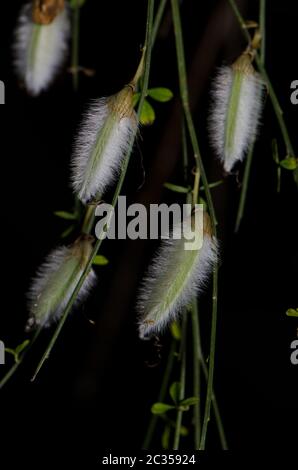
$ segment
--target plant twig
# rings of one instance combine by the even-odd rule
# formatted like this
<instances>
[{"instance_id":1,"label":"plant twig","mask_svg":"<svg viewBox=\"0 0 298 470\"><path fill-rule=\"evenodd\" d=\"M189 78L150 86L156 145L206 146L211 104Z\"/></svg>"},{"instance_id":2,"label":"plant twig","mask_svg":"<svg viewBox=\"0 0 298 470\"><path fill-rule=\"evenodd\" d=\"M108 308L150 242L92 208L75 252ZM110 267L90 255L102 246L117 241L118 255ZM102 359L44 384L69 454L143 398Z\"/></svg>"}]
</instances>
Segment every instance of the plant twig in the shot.
<instances>
[{"instance_id":1,"label":"plant twig","mask_svg":"<svg viewBox=\"0 0 298 470\"><path fill-rule=\"evenodd\" d=\"M32 378L32 381L34 381L50 354L61 332L70 312L80 290L86 278L92 267L93 262L103 241L100 236L95 244L89 260L83 273L75 288L52 337L40 361ZM144 73L143 84L138 109L138 113L139 115L148 89L148 88L151 59L152 39L152 31L154 7L154 0L148 0L148 8L146 26L146 36L145 43L146 53ZM120 177L112 201L112 207L115 208L117 204L118 198L121 191L126 174L132 151L133 144L131 144L123 164L122 167ZM104 229L103 227L101 235L103 235Z\"/></svg>"},{"instance_id":2,"label":"plant twig","mask_svg":"<svg viewBox=\"0 0 298 470\"><path fill-rule=\"evenodd\" d=\"M177 56L179 79L180 89L180 93L188 130L194 153L197 168L199 169L206 196L208 208L209 209L213 234L216 237L217 230L216 229L217 222L211 194L202 160L194 124L190 110L184 50L181 22L178 0L171 0L172 7ZM217 298L218 268L217 263L215 263L213 271L213 285L212 308L211 336L210 345L210 365L208 377L207 391L204 417L202 431L201 448L205 449L205 443L208 423L210 418L210 410L212 398L214 370L215 356L216 336L217 314Z\"/></svg>"},{"instance_id":3,"label":"plant twig","mask_svg":"<svg viewBox=\"0 0 298 470\"><path fill-rule=\"evenodd\" d=\"M282 109L272 84L268 75L265 67L259 54L256 52L255 56L255 60L258 68L265 82L266 82L269 94L280 128L283 137L287 152L288 156L295 156L294 150L289 134L284 118ZM247 29L243 18L236 4L235 0L228 0L240 25L242 31L244 35L248 42L250 42L251 38L249 33Z\"/></svg>"},{"instance_id":4,"label":"plant twig","mask_svg":"<svg viewBox=\"0 0 298 470\"><path fill-rule=\"evenodd\" d=\"M158 402L164 402L165 400L172 371L174 363L175 356L177 345L177 341L173 337L172 341L164 372L163 377L161 388L158 397ZM149 449L153 438L157 423L158 419L158 415L152 415L150 420L145 438L142 445L142 449Z\"/></svg>"},{"instance_id":5,"label":"plant twig","mask_svg":"<svg viewBox=\"0 0 298 470\"><path fill-rule=\"evenodd\" d=\"M255 143L253 143L250 148L247 156L241 190L239 205L236 218L235 232L238 232L244 213L246 201L249 182L251 168L253 156L254 155ZM261 45L260 62L264 67L265 59L265 51L266 17L266 0L260 0L259 17L259 24L261 36Z\"/></svg>"},{"instance_id":6,"label":"plant twig","mask_svg":"<svg viewBox=\"0 0 298 470\"><path fill-rule=\"evenodd\" d=\"M192 322L193 344L193 376L194 392L194 396L198 398L199 402L195 404L193 408L195 432L194 437L194 445L195 451L199 449L201 434L201 384L200 365L200 361L198 356L198 352L200 348L200 332L198 314L198 306L197 299L195 299L192 304L191 311Z\"/></svg>"},{"instance_id":7,"label":"plant twig","mask_svg":"<svg viewBox=\"0 0 298 470\"><path fill-rule=\"evenodd\" d=\"M1 380L0 383L0 390L2 389L15 373L23 362L24 359L36 341L40 334L42 330L42 324L36 331L32 338L29 345L28 345L24 351L20 356L17 363L16 361Z\"/></svg>"},{"instance_id":8,"label":"plant twig","mask_svg":"<svg viewBox=\"0 0 298 470\"><path fill-rule=\"evenodd\" d=\"M80 11L79 0L76 0L73 8L72 31L72 65L71 70L72 68L73 84L74 90L77 91L79 86L79 51L80 29Z\"/></svg>"},{"instance_id":9,"label":"plant twig","mask_svg":"<svg viewBox=\"0 0 298 470\"><path fill-rule=\"evenodd\" d=\"M179 360L181 364L180 372L179 389L179 402L185 398L185 389L186 367L186 341L188 312L185 310L182 320L182 330ZM182 422L183 410L178 407L176 421L174 439L173 450L178 450L179 448Z\"/></svg>"}]
</instances>

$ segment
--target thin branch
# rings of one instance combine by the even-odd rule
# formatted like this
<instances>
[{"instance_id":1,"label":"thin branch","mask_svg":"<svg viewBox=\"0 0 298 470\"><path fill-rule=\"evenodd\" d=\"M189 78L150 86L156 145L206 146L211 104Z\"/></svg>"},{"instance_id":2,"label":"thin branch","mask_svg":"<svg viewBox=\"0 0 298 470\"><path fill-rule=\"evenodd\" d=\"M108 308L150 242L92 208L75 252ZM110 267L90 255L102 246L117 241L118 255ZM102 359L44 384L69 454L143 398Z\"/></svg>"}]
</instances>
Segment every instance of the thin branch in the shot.
<instances>
[{"instance_id":1,"label":"thin branch","mask_svg":"<svg viewBox=\"0 0 298 470\"><path fill-rule=\"evenodd\" d=\"M172 371L174 363L175 355L177 347L177 342L173 337L172 341L164 372L163 377L161 388L158 397L158 402L164 402L165 400ZM149 449L152 441L158 420L158 416L153 414L150 420L145 438L142 445L142 449L147 450Z\"/></svg>"},{"instance_id":2,"label":"thin branch","mask_svg":"<svg viewBox=\"0 0 298 470\"><path fill-rule=\"evenodd\" d=\"M75 5L73 9L72 30L72 68L71 66L73 77L73 86L75 91L77 91L79 86L79 51L80 29L80 11L79 0L76 0Z\"/></svg>"},{"instance_id":3,"label":"thin branch","mask_svg":"<svg viewBox=\"0 0 298 470\"><path fill-rule=\"evenodd\" d=\"M255 60L258 68L265 82L266 82L269 94L280 128L283 137L287 152L288 156L295 156L294 150L289 134L284 118L282 109L272 84L268 75L265 67L259 54L256 52L255 56ZM228 0L231 6L238 21L242 31L244 35L248 42L250 42L251 38L249 33L246 27L245 22L234 0Z\"/></svg>"},{"instance_id":4,"label":"thin branch","mask_svg":"<svg viewBox=\"0 0 298 470\"><path fill-rule=\"evenodd\" d=\"M32 379L34 381L50 354L62 330L74 303L81 288L92 267L93 262L103 241L100 236L96 242L89 260L85 269L64 311L52 338L37 367ZM146 36L145 43L146 53L144 73L143 83L138 110L139 115L148 89L150 67L151 63L152 35L153 16L154 8L154 0L148 0L148 8L146 26ZM117 204L118 198L121 191L126 174L132 151L133 144L131 144L121 170L121 174L112 201L112 207L115 208ZM103 227L101 235L105 232Z\"/></svg>"},{"instance_id":5,"label":"thin branch","mask_svg":"<svg viewBox=\"0 0 298 470\"><path fill-rule=\"evenodd\" d=\"M200 349L200 331L198 315L198 307L197 298L193 302L191 310L192 323L193 341L193 373L194 395L196 397L199 399L198 403L194 405L193 409L194 413L194 424L195 428L194 441L194 446L195 450L199 450L201 435L201 384L200 365L200 361L198 356L198 352Z\"/></svg>"},{"instance_id":6,"label":"thin branch","mask_svg":"<svg viewBox=\"0 0 298 470\"><path fill-rule=\"evenodd\" d=\"M36 331L33 336L29 344L24 351L20 356L17 363L16 361L1 380L0 383L0 390L2 389L15 373L23 362L28 353L31 349L38 338L39 337L42 330L42 324Z\"/></svg>"},{"instance_id":7,"label":"thin branch","mask_svg":"<svg viewBox=\"0 0 298 470\"><path fill-rule=\"evenodd\" d=\"M246 201L249 182L251 168L253 156L254 155L255 143L253 143L248 153L246 161L242 185L238 210L236 219L235 232L238 232L244 213ZM266 26L266 0L260 0L259 11L259 23L261 38L261 46L260 61L264 67L266 50L265 46Z\"/></svg>"},{"instance_id":8,"label":"thin branch","mask_svg":"<svg viewBox=\"0 0 298 470\"><path fill-rule=\"evenodd\" d=\"M155 43L160 26L163 16L167 2L167 0L160 0L160 3L155 16L152 32L152 48L154 44Z\"/></svg>"},{"instance_id":9,"label":"thin branch","mask_svg":"<svg viewBox=\"0 0 298 470\"><path fill-rule=\"evenodd\" d=\"M181 364L180 372L180 376L179 385L180 383L179 392L179 402L185 398L185 389L186 367L186 345L187 323L187 311L185 311L182 320L182 330L180 350L179 360ZM174 439L173 450L179 450L181 431L183 411L178 408L176 420Z\"/></svg>"},{"instance_id":10,"label":"thin branch","mask_svg":"<svg viewBox=\"0 0 298 470\"><path fill-rule=\"evenodd\" d=\"M178 0L171 0L173 16L174 28L176 42L177 58L181 98L187 125L195 157L197 169L199 169L206 196L208 208L210 213L212 229L215 237L217 232L216 228L217 222L211 194L202 160L194 124L190 110L184 50L180 13ZM213 285L212 308L211 340L210 343L210 366L208 378L206 401L205 409L202 432L201 448L205 448L205 443L208 423L210 418L210 411L212 398L216 339L217 311L217 295L218 273L217 263L215 263L213 271Z\"/></svg>"}]
</instances>

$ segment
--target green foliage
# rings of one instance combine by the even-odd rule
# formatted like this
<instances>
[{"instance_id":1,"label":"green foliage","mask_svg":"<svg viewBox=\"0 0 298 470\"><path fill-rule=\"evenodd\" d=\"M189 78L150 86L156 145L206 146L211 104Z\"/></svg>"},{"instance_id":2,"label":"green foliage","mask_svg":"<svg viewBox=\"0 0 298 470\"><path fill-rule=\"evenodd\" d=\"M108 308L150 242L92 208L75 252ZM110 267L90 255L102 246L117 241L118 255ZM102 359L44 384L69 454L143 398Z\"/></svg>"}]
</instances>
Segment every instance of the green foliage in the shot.
<instances>
[{"instance_id":1,"label":"green foliage","mask_svg":"<svg viewBox=\"0 0 298 470\"><path fill-rule=\"evenodd\" d=\"M62 232L61 237L63 239L67 238L75 229L76 225L74 224L73 224L69 226L66 230Z\"/></svg>"},{"instance_id":2,"label":"green foliage","mask_svg":"<svg viewBox=\"0 0 298 470\"><path fill-rule=\"evenodd\" d=\"M109 262L107 258L105 256L101 255L97 255L94 259L93 264L99 266L106 266Z\"/></svg>"},{"instance_id":3,"label":"green foliage","mask_svg":"<svg viewBox=\"0 0 298 470\"><path fill-rule=\"evenodd\" d=\"M160 87L148 89L147 96L156 101L164 103L172 99L173 93L168 88ZM147 99L145 99L141 110L140 121L141 125L152 125L155 120L156 116L155 111L153 107ZM140 99L141 94L138 92L133 95L133 106L135 107L138 103Z\"/></svg>"},{"instance_id":4,"label":"green foliage","mask_svg":"<svg viewBox=\"0 0 298 470\"><path fill-rule=\"evenodd\" d=\"M155 120L155 112L151 104L145 99L143 104L140 116L140 123L143 125L152 125Z\"/></svg>"},{"instance_id":5,"label":"green foliage","mask_svg":"<svg viewBox=\"0 0 298 470\"><path fill-rule=\"evenodd\" d=\"M55 214L54 215L60 218L67 220L77 220L77 214L68 212L66 211L57 211L53 213Z\"/></svg>"},{"instance_id":6,"label":"green foliage","mask_svg":"<svg viewBox=\"0 0 298 470\"><path fill-rule=\"evenodd\" d=\"M148 96L149 96L156 101L161 102L166 102L170 101L173 97L173 95L172 91L167 88L161 87L155 87L157 88L152 88L148 90Z\"/></svg>"},{"instance_id":7,"label":"green foliage","mask_svg":"<svg viewBox=\"0 0 298 470\"><path fill-rule=\"evenodd\" d=\"M179 405L184 407L188 407L195 405L199 402L199 398L197 397L192 397L185 399L180 402Z\"/></svg>"},{"instance_id":8,"label":"green foliage","mask_svg":"<svg viewBox=\"0 0 298 470\"><path fill-rule=\"evenodd\" d=\"M185 194L189 193L190 189L190 188L185 187L177 185L170 183L165 183L164 186L165 188L177 193L181 193Z\"/></svg>"},{"instance_id":9,"label":"green foliage","mask_svg":"<svg viewBox=\"0 0 298 470\"><path fill-rule=\"evenodd\" d=\"M175 404L177 404L179 401L180 392L181 386L179 382L174 382L170 387L170 388L169 392L172 399Z\"/></svg>"},{"instance_id":10,"label":"green foliage","mask_svg":"<svg viewBox=\"0 0 298 470\"><path fill-rule=\"evenodd\" d=\"M13 355L15 363L19 363L20 361L20 356L23 351L27 348L30 343L30 340L26 340L23 342L14 349L8 348L5 349L6 352L12 355Z\"/></svg>"},{"instance_id":11,"label":"green foliage","mask_svg":"<svg viewBox=\"0 0 298 470\"><path fill-rule=\"evenodd\" d=\"M295 308L291 308L287 310L286 315L292 317L298 317L298 308L294 309Z\"/></svg>"},{"instance_id":12,"label":"green foliage","mask_svg":"<svg viewBox=\"0 0 298 470\"><path fill-rule=\"evenodd\" d=\"M158 403L153 404L151 408L151 412L156 415L160 415L165 413L170 410L175 408L175 406L163 403Z\"/></svg>"},{"instance_id":13,"label":"green foliage","mask_svg":"<svg viewBox=\"0 0 298 470\"><path fill-rule=\"evenodd\" d=\"M280 166L285 169L288 170L292 170L290 171L296 170L297 166L297 159L293 157L288 157L281 161L280 162Z\"/></svg>"},{"instance_id":14,"label":"green foliage","mask_svg":"<svg viewBox=\"0 0 298 470\"><path fill-rule=\"evenodd\" d=\"M178 322L174 321L170 326L171 333L174 339L178 341L182 340L181 339L181 330L180 326Z\"/></svg>"}]
</instances>

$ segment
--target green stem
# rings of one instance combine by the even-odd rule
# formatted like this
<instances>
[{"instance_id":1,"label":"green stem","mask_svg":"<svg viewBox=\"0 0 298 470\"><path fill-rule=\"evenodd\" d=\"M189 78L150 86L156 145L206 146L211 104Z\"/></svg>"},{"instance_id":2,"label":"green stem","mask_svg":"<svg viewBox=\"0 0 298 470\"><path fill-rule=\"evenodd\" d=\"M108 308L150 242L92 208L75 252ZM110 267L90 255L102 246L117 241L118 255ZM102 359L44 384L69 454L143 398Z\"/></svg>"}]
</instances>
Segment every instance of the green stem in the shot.
<instances>
[{"instance_id":1,"label":"green stem","mask_svg":"<svg viewBox=\"0 0 298 470\"><path fill-rule=\"evenodd\" d=\"M259 13L259 25L261 36L260 61L261 59L262 64L265 65L266 44L266 0L260 0Z\"/></svg>"},{"instance_id":2,"label":"green stem","mask_svg":"<svg viewBox=\"0 0 298 470\"><path fill-rule=\"evenodd\" d=\"M214 375L215 357L216 338L217 316L218 282L218 266L216 263L213 270L213 293L212 297L213 301L212 313L211 334L210 344L209 365L209 369L207 387L207 391L205 408L201 439L200 446L200 451L205 449L208 424L210 419L210 413L213 390Z\"/></svg>"},{"instance_id":3,"label":"green stem","mask_svg":"<svg viewBox=\"0 0 298 470\"><path fill-rule=\"evenodd\" d=\"M72 64L73 84L74 90L77 91L79 86L79 51L80 29L80 11L79 0L76 0L75 5L73 9L72 34Z\"/></svg>"},{"instance_id":4,"label":"green stem","mask_svg":"<svg viewBox=\"0 0 298 470\"><path fill-rule=\"evenodd\" d=\"M194 396L198 398L199 402L193 406L195 431L194 440L195 451L199 449L201 434L201 388L200 365L200 361L198 357L198 352L200 349L200 331L198 315L198 307L197 298L193 302L191 310L192 321L193 343L193 376Z\"/></svg>"},{"instance_id":5,"label":"green stem","mask_svg":"<svg viewBox=\"0 0 298 470\"><path fill-rule=\"evenodd\" d=\"M213 234L216 237L217 230L216 229L217 222L211 194L202 160L194 124L190 110L184 50L181 22L178 0L171 0L176 44L178 68L180 88L180 93L186 121L195 157L196 165L200 172L205 192L210 215ZM207 392L202 432L201 447L205 449L205 444L208 422L210 418L210 410L212 398L213 386L216 339L217 311L217 301L218 267L216 262L213 271L213 286L212 309L212 316L210 350L210 367L208 377Z\"/></svg>"},{"instance_id":6,"label":"green stem","mask_svg":"<svg viewBox=\"0 0 298 470\"><path fill-rule=\"evenodd\" d=\"M27 354L31 349L35 342L39 336L42 330L42 324L36 331L30 343L18 359L18 363L17 361L8 371L5 376L1 379L0 384L0 391L15 373L23 362L23 361Z\"/></svg>"},{"instance_id":7,"label":"green stem","mask_svg":"<svg viewBox=\"0 0 298 470\"><path fill-rule=\"evenodd\" d=\"M240 227L243 218L247 196L252 161L254 153L255 143L253 143L248 153L246 161L242 185L238 210L236 219L235 232L237 233ZM261 37L261 51L259 59L262 66L264 66L265 60L265 45L266 23L266 0L260 0L259 17L259 22Z\"/></svg>"},{"instance_id":8,"label":"green stem","mask_svg":"<svg viewBox=\"0 0 298 470\"><path fill-rule=\"evenodd\" d=\"M95 216L95 206L90 205L87 209L85 215L83 223L82 230L81 230L83 234L89 234L91 233L94 222Z\"/></svg>"},{"instance_id":9,"label":"green stem","mask_svg":"<svg viewBox=\"0 0 298 470\"><path fill-rule=\"evenodd\" d=\"M101 238L104 232L104 228L103 228L99 238L96 242L86 267L80 279L77 284L52 337L37 367L32 379L34 381L46 361L49 357L52 350L60 334L72 308L74 303L81 288L92 267L93 262L103 241ZM146 38L145 40L146 54L143 84L138 110L138 114L139 114L145 98L148 88L151 59L151 53L152 43L151 39L152 35L152 30L154 6L154 0L148 0L148 9L146 27ZM133 143L131 144L121 170L120 177L112 201L112 207L115 208L117 204L118 198L121 191L126 174L132 151Z\"/></svg>"},{"instance_id":10,"label":"green stem","mask_svg":"<svg viewBox=\"0 0 298 470\"><path fill-rule=\"evenodd\" d=\"M174 28L176 46L178 69L180 90L180 94L188 131L190 136L191 142L193 149L196 166L200 173L206 196L208 207L209 208L214 235L216 234L216 228L217 222L211 194L208 184L208 182L202 161L201 154L197 138L194 124L190 109L188 89L186 68L185 61L182 31L178 0L171 0L172 5Z\"/></svg>"},{"instance_id":11,"label":"green stem","mask_svg":"<svg viewBox=\"0 0 298 470\"><path fill-rule=\"evenodd\" d=\"M157 35L161 22L164 12L167 1L168 0L160 0L160 1L155 17L152 33L152 45L155 43Z\"/></svg>"},{"instance_id":12,"label":"green stem","mask_svg":"<svg viewBox=\"0 0 298 470\"><path fill-rule=\"evenodd\" d=\"M243 218L245 207L248 187L251 167L253 155L254 153L254 144L253 144L250 149L246 160L244 174L242 183L241 190L239 205L237 213L235 228L235 232L237 233L240 227Z\"/></svg>"},{"instance_id":13,"label":"green stem","mask_svg":"<svg viewBox=\"0 0 298 470\"><path fill-rule=\"evenodd\" d=\"M213 390L212 395L212 404L215 418L220 439L222 449L227 451L228 447L227 442L221 417L216 397L216 396ZM199 341L198 356L203 372L206 382L208 382L208 370L207 365L202 353L201 346L201 341Z\"/></svg>"},{"instance_id":14,"label":"green stem","mask_svg":"<svg viewBox=\"0 0 298 470\"><path fill-rule=\"evenodd\" d=\"M158 397L158 402L164 402L165 400L171 375L174 363L175 356L177 344L176 340L173 338L166 365L163 377L161 388ZM158 416L153 414L150 420L145 438L143 442L142 449L147 450L149 449L152 441L158 420Z\"/></svg>"},{"instance_id":15,"label":"green stem","mask_svg":"<svg viewBox=\"0 0 298 470\"><path fill-rule=\"evenodd\" d=\"M185 389L186 367L186 344L187 322L187 312L184 313L182 320L182 332L181 339L180 352L179 359L181 363L180 376L179 385L180 383L179 396L179 402L185 398ZM179 450L181 431L183 411L180 409L178 409L177 413L174 438L173 450Z\"/></svg>"},{"instance_id":16,"label":"green stem","mask_svg":"<svg viewBox=\"0 0 298 470\"><path fill-rule=\"evenodd\" d=\"M258 68L263 78L267 85L269 96L271 100L273 108L275 112L280 128L284 141L288 155L295 156L294 150L287 128L284 118L282 109L274 89L261 58L257 51L255 55L255 60ZM247 29L243 18L234 0L228 0L241 27L243 33L248 42L250 42L251 38L249 33Z\"/></svg>"}]
</instances>

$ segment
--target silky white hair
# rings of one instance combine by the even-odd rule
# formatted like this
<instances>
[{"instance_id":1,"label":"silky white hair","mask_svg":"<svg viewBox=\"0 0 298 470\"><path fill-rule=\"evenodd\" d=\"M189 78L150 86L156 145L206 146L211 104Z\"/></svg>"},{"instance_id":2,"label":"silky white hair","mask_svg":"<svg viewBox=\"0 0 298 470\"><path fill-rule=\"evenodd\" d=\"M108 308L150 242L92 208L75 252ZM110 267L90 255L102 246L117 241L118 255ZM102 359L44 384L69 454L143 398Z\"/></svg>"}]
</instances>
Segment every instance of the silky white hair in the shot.
<instances>
[{"instance_id":1,"label":"silky white hair","mask_svg":"<svg viewBox=\"0 0 298 470\"><path fill-rule=\"evenodd\" d=\"M30 315L26 329L29 330L39 325L47 327L60 319L84 271L85 266L78 257L75 256L71 247L60 247L55 249L49 254L44 262L39 268L33 281L27 296ZM92 269L87 276L78 294L75 304L77 305L85 300L96 281L96 275ZM57 297L59 291L61 298Z\"/></svg>"},{"instance_id":2,"label":"silky white hair","mask_svg":"<svg viewBox=\"0 0 298 470\"><path fill-rule=\"evenodd\" d=\"M209 123L209 127L210 141L217 155L223 164L225 171L230 172L237 161L243 160L246 154L256 137L263 103L262 99L264 84L257 73L243 73L242 81L237 103L236 118L236 123L232 140L233 140L231 148L227 148L226 135L226 131L229 107L235 72L232 67L225 66L221 67L214 81L212 95L213 100Z\"/></svg>"},{"instance_id":3,"label":"silky white hair","mask_svg":"<svg viewBox=\"0 0 298 470\"><path fill-rule=\"evenodd\" d=\"M124 158L137 133L138 124L136 112L132 111L131 116L119 117L116 112L111 110L109 103L109 98L101 98L91 104L84 118L77 138L75 144L72 163L72 184L75 192L84 203L101 194L115 181L119 173ZM104 131L107 122L110 122L110 127L108 135L102 139L99 151L100 157L97 162L92 161L93 152L99 137Z\"/></svg>"},{"instance_id":4,"label":"silky white hair","mask_svg":"<svg viewBox=\"0 0 298 470\"><path fill-rule=\"evenodd\" d=\"M158 333L165 329L191 301L204 287L208 279L211 270L217 258L217 243L214 237L205 232L202 247L198 250L191 251L185 250L184 245L185 241L184 237L179 240L172 238L163 241L161 246L150 266L141 286L137 301L137 307L139 319L139 332L141 338L150 336L154 333ZM179 275L182 275L178 290L172 290ZM187 263L186 271L182 269L183 263ZM193 256L190 264L188 259Z\"/></svg>"},{"instance_id":5,"label":"silky white hair","mask_svg":"<svg viewBox=\"0 0 298 470\"><path fill-rule=\"evenodd\" d=\"M21 10L15 34L15 42L14 46L15 64L17 74L24 83L27 90L31 95L36 96L46 89L51 84L66 58L68 51L68 42L70 34L70 25L69 10L67 6L58 14L50 24L44 25L39 25L34 23L32 17L32 2L23 6Z\"/></svg>"}]
</instances>

